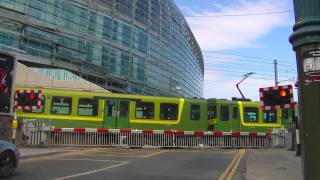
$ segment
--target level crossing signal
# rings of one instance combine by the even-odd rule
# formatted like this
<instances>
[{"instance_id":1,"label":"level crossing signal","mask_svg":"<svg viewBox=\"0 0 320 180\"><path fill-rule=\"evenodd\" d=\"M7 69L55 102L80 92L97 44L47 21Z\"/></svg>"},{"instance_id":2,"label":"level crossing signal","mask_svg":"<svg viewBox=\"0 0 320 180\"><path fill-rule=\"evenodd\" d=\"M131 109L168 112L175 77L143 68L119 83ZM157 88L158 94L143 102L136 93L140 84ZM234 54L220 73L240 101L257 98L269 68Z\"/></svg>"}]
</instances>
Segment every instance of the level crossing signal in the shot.
<instances>
[{"instance_id":1,"label":"level crossing signal","mask_svg":"<svg viewBox=\"0 0 320 180\"><path fill-rule=\"evenodd\" d=\"M17 90L15 94L15 108L18 109L26 109L30 110L35 109L40 109L42 99L42 95L41 91L37 91L37 92L33 90L27 91L28 90L21 91Z\"/></svg>"},{"instance_id":2,"label":"level crossing signal","mask_svg":"<svg viewBox=\"0 0 320 180\"><path fill-rule=\"evenodd\" d=\"M261 108L264 110L283 109L289 108L293 109L294 107L293 92L292 85L287 85L283 86L265 87L259 89L260 96Z\"/></svg>"}]
</instances>

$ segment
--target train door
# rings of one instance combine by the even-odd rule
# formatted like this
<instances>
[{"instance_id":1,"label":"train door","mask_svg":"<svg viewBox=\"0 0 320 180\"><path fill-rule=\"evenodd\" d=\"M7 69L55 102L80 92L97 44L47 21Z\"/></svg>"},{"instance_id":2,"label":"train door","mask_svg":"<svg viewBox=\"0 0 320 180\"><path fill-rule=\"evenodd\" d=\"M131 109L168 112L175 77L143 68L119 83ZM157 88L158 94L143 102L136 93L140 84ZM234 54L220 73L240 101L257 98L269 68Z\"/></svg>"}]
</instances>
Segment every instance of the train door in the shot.
<instances>
[{"instance_id":1,"label":"train door","mask_svg":"<svg viewBox=\"0 0 320 180\"><path fill-rule=\"evenodd\" d=\"M111 99L107 99L105 103L106 105L105 112L104 127L108 128L125 129L129 128L129 104L129 100Z\"/></svg>"},{"instance_id":2,"label":"train door","mask_svg":"<svg viewBox=\"0 0 320 180\"><path fill-rule=\"evenodd\" d=\"M239 116L239 108L237 106L233 106L231 107L232 109L232 120L230 124L230 128L234 131L240 131Z\"/></svg>"}]
</instances>

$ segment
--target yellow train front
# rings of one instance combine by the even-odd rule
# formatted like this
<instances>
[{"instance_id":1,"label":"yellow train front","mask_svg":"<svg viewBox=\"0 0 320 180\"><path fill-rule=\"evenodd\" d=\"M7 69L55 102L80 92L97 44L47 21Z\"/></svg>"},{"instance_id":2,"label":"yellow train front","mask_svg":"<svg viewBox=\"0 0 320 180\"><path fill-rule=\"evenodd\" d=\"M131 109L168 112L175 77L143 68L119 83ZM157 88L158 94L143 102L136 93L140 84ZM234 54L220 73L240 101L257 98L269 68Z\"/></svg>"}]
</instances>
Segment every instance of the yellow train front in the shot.
<instances>
[{"instance_id":1,"label":"yellow train front","mask_svg":"<svg viewBox=\"0 0 320 180\"><path fill-rule=\"evenodd\" d=\"M71 90L62 90L41 88L42 94L42 102L39 109L28 109L18 110L18 117L26 119L41 119L46 121L50 125L55 127L72 128L92 128L127 129L168 130L180 130L207 131L207 104L206 100L202 99L174 98L169 97L147 96L127 94L105 93ZM24 90L25 88L17 86L16 90ZM36 92L40 89L35 88L31 88Z\"/></svg>"},{"instance_id":2,"label":"yellow train front","mask_svg":"<svg viewBox=\"0 0 320 180\"><path fill-rule=\"evenodd\" d=\"M208 99L208 131L218 131L231 132L229 131L238 132L267 132L271 131L275 128L279 128L288 127L292 123L292 119L293 111L288 109L280 110L267 110L263 111L260 107L260 102L242 101L233 101L221 99Z\"/></svg>"}]
</instances>

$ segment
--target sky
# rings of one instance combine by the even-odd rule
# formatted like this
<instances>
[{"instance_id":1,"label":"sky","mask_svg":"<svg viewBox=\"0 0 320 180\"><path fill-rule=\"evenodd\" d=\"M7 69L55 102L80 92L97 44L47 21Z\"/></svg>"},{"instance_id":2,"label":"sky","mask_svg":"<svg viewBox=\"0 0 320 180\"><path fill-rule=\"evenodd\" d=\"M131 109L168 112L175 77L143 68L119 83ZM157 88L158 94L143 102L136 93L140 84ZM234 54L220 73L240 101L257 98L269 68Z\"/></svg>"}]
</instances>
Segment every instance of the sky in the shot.
<instances>
[{"instance_id":1,"label":"sky","mask_svg":"<svg viewBox=\"0 0 320 180\"><path fill-rule=\"evenodd\" d=\"M186 19L202 51L205 65L204 84L204 98L218 98L231 99L231 97L242 97L236 87L236 84L242 80L243 76L247 73L254 72L250 76L239 85L240 88L245 97L254 100L259 100L259 87L275 86L274 73L274 60L276 59L278 63L279 79L279 85L294 84L297 79L295 54L288 39L292 32L292 28L294 24L294 19L293 4L292 0L174 0ZM296 91L294 93L296 98Z\"/></svg>"}]
</instances>

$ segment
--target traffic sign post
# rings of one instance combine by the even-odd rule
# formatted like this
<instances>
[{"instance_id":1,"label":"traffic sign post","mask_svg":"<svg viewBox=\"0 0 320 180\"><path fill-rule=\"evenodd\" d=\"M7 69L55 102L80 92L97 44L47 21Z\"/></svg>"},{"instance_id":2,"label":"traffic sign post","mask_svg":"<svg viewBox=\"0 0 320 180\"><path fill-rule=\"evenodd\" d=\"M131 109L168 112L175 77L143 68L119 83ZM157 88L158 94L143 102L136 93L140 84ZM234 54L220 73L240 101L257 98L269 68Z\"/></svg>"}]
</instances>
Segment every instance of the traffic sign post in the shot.
<instances>
[{"instance_id":1,"label":"traffic sign post","mask_svg":"<svg viewBox=\"0 0 320 180\"><path fill-rule=\"evenodd\" d=\"M299 102L299 112L301 120L301 141L303 164L304 180L316 180L320 179L320 173L319 169L320 165L320 154L319 156L320 148L319 142L320 136L320 61L320 11L319 0L293 0L294 4L296 22L293 28L294 32L290 37L290 41L296 54L297 68L298 72Z\"/></svg>"}]
</instances>

